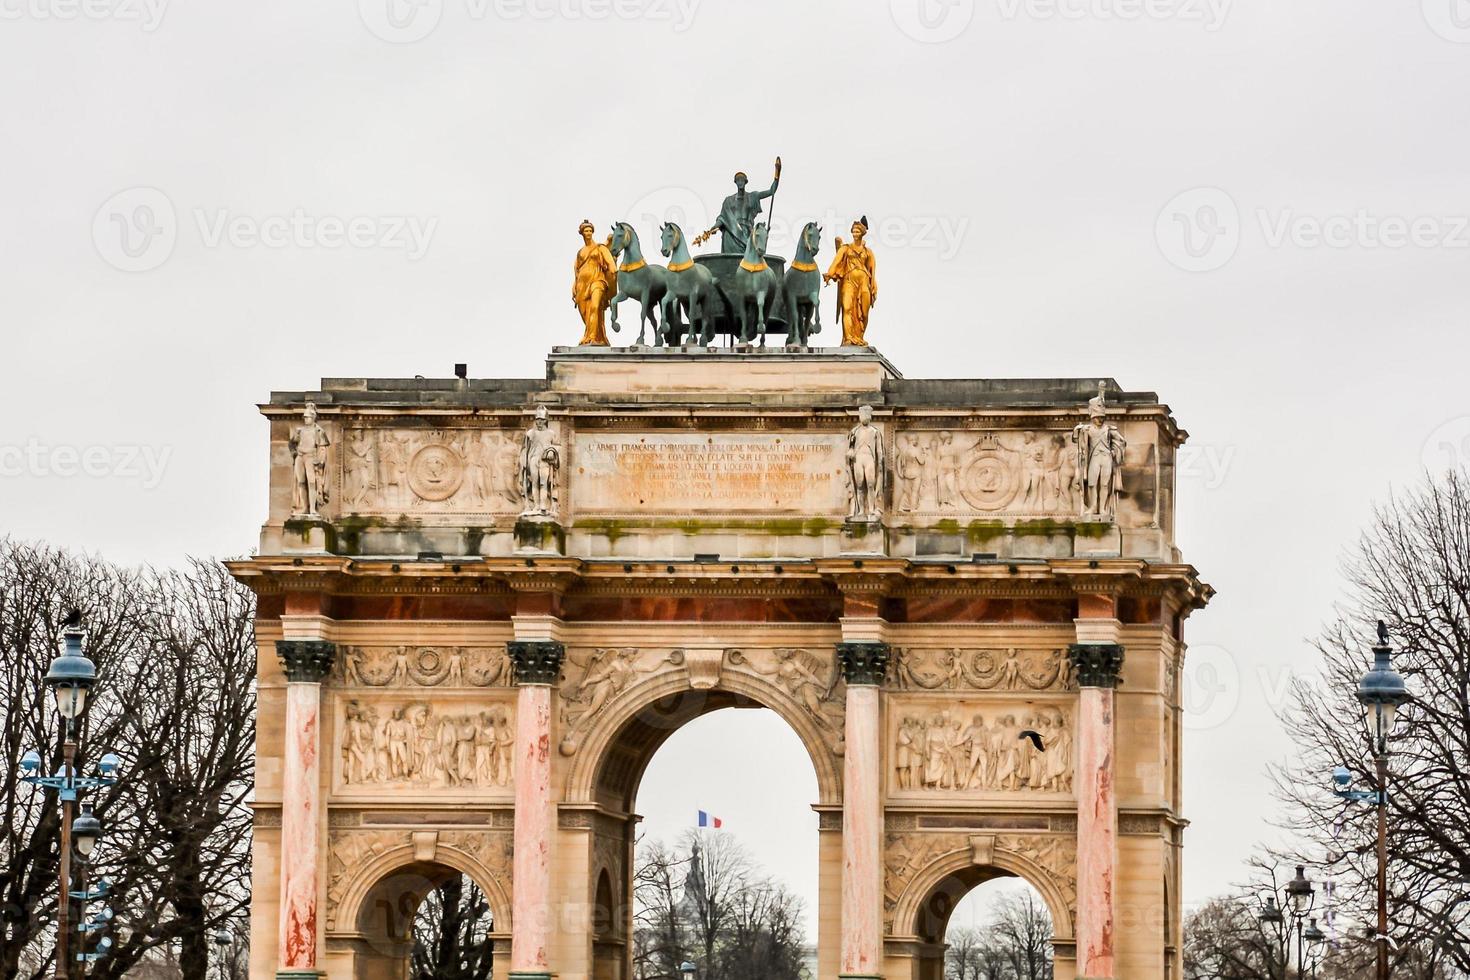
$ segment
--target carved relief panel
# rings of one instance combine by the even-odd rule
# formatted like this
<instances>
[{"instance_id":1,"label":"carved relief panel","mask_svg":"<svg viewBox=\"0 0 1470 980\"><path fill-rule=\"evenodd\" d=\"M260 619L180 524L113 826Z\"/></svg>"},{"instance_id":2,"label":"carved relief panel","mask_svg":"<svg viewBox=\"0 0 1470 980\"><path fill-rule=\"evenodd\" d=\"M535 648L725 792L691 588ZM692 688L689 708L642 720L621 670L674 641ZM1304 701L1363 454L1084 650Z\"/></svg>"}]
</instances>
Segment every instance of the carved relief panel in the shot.
<instances>
[{"instance_id":1,"label":"carved relief panel","mask_svg":"<svg viewBox=\"0 0 1470 980\"><path fill-rule=\"evenodd\" d=\"M719 688L731 671L752 675L775 685L812 721L830 750L839 751L844 729L844 687L832 653L796 648L762 648L758 649L599 647L568 650L558 699L562 755L574 756L599 718L626 693L659 674L675 671L679 680L695 690Z\"/></svg>"},{"instance_id":2,"label":"carved relief panel","mask_svg":"<svg viewBox=\"0 0 1470 980\"><path fill-rule=\"evenodd\" d=\"M1073 790L1075 756L1073 708L1063 703L963 699L936 705L895 702L890 713L890 789L893 794L916 793L986 794L1005 793L1070 794Z\"/></svg>"},{"instance_id":3,"label":"carved relief panel","mask_svg":"<svg viewBox=\"0 0 1470 980\"><path fill-rule=\"evenodd\" d=\"M380 797L404 789L460 798L470 794L496 797L508 795L512 780L512 761L515 737L514 702L508 695L497 698L435 695L434 699L376 697L360 698L345 694L336 699L338 740L333 772L334 795Z\"/></svg>"},{"instance_id":4,"label":"carved relief panel","mask_svg":"<svg viewBox=\"0 0 1470 980\"><path fill-rule=\"evenodd\" d=\"M409 687L509 687L513 682L509 657L503 645L485 647L445 646L343 646L337 659L335 679L343 686L374 688Z\"/></svg>"},{"instance_id":5,"label":"carved relief panel","mask_svg":"<svg viewBox=\"0 0 1470 980\"><path fill-rule=\"evenodd\" d=\"M963 516L978 519L1007 517L1075 521L1084 516L1088 471L1071 428L1036 430L901 430L896 433L892 453L893 519L925 523ZM1156 466L1152 443L1146 443L1129 450L1118 436L1118 466ZM1152 519L1152 493L1148 501L1139 501L1145 518ZM1087 512L1086 520L1107 520L1112 506L1103 513Z\"/></svg>"},{"instance_id":6,"label":"carved relief panel","mask_svg":"<svg viewBox=\"0 0 1470 980\"><path fill-rule=\"evenodd\" d=\"M1063 649L1046 649L900 648L891 659L889 673L890 689L898 691L956 691L971 690L1017 692L1033 692L1075 690L1067 654Z\"/></svg>"},{"instance_id":7,"label":"carved relief panel","mask_svg":"<svg viewBox=\"0 0 1470 980\"><path fill-rule=\"evenodd\" d=\"M1033 886L1063 902L1068 912L1075 918L1077 903L1076 867L1077 847L1075 837L1066 835L1009 833L989 834L956 834L904 832L886 834L884 845L884 895L885 921L890 929L907 927L910 923L895 923L893 919L899 903L916 880L936 863L964 850L968 860L959 864L994 866L1017 873L1018 858L1030 865L1039 880L1028 879ZM1057 930L1063 936L1071 933L1069 928ZM921 905L925 896L917 896Z\"/></svg>"},{"instance_id":8,"label":"carved relief panel","mask_svg":"<svg viewBox=\"0 0 1470 980\"><path fill-rule=\"evenodd\" d=\"M340 458L341 512L366 516L431 515L437 514L513 516L521 511L520 465L521 433L507 429L473 428L401 430L360 426L343 430Z\"/></svg>"}]
</instances>

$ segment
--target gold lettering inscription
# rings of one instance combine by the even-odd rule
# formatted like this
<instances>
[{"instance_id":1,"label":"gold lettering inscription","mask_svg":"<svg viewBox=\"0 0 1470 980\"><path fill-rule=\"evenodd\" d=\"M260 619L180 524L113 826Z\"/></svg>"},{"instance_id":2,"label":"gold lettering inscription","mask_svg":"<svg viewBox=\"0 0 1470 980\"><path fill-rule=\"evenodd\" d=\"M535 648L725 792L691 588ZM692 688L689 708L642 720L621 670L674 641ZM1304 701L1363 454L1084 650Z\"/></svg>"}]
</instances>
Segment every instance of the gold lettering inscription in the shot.
<instances>
[{"instance_id":1,"label":"gold lettering inscription","mask_svg":"<svg viewBox=\"0 0 1470 980\"><path fill-rule=\"evenodd\" d=\"M677 512L682 510L789 511L825 516L842 508L843 489L841 437L785 436L757 434L714 435L602 436L584 436L578 438L574 493L575 506L582 511L609 511Z\"/></svg>"}]
</instances>

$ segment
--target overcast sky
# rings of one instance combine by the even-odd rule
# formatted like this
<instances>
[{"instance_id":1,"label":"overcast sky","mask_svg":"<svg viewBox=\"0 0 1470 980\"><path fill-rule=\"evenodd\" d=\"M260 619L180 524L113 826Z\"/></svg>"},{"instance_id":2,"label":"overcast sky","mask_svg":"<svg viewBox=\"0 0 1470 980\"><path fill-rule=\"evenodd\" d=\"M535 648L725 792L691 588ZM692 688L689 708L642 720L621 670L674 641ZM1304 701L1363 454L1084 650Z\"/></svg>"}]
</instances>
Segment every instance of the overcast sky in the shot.
<instances>
[{"instance_id":1,"label":"overcast sky","mask_svg":"<svg viewBox=\"0 0 1470 980\"><path fill-rule=\"evenodd\" d=\"M476 375L541 376L546 351L581 335L568 295L579 220L631 219L648 242L656 216L679 213L692 230L714 213L737 167L763 185L777 153L786 160L771 248L788 253L790 219L822 218L827 242L859 213L870 217L882 291L868 336L909 377L1115 376L1125 388L1156 390L1192 434L1179 493L1179 544L1220 596L1190 621L1192 730L1186 743L1187 899L1198 900L1231 882L1275 811L1262 767L1290 751L1272 715L1287 675L1313 667L1307 645L1339 593L1338 563L1378 499L1466 451L1470 420L1465 388L1470 5L1463 0L872 0L389 0L170 4L162 0L0 0L0 174L0 366L0 521L5 531L140 562L247 552L265 512L266 426L252 407L274 389L312 388L320 376L447 376L459 360ZM646 810L757 789L696 768ZM774 838L761 856L776 868L795 861Z\"/></svg>"}]
</instances>

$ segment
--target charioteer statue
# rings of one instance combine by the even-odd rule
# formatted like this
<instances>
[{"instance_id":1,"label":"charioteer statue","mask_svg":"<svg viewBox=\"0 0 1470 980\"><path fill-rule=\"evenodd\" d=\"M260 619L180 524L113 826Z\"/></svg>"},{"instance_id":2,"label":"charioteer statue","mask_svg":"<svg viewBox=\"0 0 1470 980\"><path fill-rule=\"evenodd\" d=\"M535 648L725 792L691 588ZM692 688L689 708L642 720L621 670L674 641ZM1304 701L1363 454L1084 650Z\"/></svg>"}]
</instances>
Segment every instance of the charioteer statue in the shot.
<instances>
[{"instance_id":1,"label":"charioteer statue","mask_svg":"<svg viewBox=\"0 0 1470 980\"><path fill-rule=\"evenodd\" d=\"M694 239L696 245L704 244L717 230L721 235L721 254L741 254L746 250L756 221L761 215L763 201L774 196L778 190L782 166L780 156L775 159L773 180L769 188L763 191L747 192L748 176L742 171L736 173L733 177L737 192L726 197L714 226Z\"/></svg>"}]
</instances>

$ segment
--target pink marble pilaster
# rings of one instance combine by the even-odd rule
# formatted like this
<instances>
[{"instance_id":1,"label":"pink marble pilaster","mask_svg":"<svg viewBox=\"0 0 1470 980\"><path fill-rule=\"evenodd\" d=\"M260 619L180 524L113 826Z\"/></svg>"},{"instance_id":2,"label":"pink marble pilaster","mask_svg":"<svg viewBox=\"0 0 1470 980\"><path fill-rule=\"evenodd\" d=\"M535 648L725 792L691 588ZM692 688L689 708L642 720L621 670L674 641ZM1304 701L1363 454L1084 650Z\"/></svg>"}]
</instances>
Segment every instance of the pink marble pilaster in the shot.
<instances>
[{"instance_id":1,"label":"pink marble pilaster","mask_svg":"<svg viewBox=\"0 0 1470 980\"><path fill-rule=\"evenodd\" d=\"M320 782L320 681L330 667L334 651L332 644L319 640L282 641L276 645L288 680L286 687L281 829L280 917L278 951L278 974L298 975L319 973L317 962L319 939L318 896L322 880L319 849L321 803Z\"/></svg>"},{"instance_id":2,"label":"pink marble pilaster","mask_svg":"<svg viewBox=\"0 0 1470 980\"><path fill-rule=\"evenodd\" d=\"M551 909L551 851L553 828L553 809L551 787L551 732L552 684L556 680L565 653L561 644L551 640L513 641L508 647L516 672L518 690L514 768L515 798L512 887L512 936L510 977L546 977L550 975L549 941Z\"/></svg>"},{"instance_id":3,"label":"pink marble pilaster","mask_svg":"<svg viewBox=\"0 0 1470 980\"><path fill-rule=\"evenodd\" d=\"M1080 686L1077 729L1078 865L1077 959L1079 979L1110 980L1115 977L1114 952L1116 909L1116 879L1118 822L1115 786L1115 690L1122 662L1122 647L1109 643L1078 643L1070 649L1073 666Z\"/></svg>"},{"instance_id":4,"label":"pink marble pilaster","mask_svg":"<svg viewBox=\"0 0 1470 980\"><path fill-rule=\"evenodd\" d=\"M513 930L511 968L512 973L549 973L547 949L549 921L551 808L550 797L550 740L551 688L544 685L523 685L518 692L515 770L515 812L513 878Z\"/></svg>"},{"instance_id":5,"label":"pink marble pilaster","mask_svg":"<svg viewBox=\"0 0 1470 980\"><path fill-rule=\"evenodd\" d=\"M887 668L887 646L874 642L840 643L838 653L847 682L843 798L843 854L840 977L877 977L881 966L883 944L882 917L883 907L881 845L883 827L880 730L881 714L881 683Z\"/></svg>"}]
</instances>

